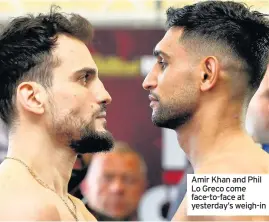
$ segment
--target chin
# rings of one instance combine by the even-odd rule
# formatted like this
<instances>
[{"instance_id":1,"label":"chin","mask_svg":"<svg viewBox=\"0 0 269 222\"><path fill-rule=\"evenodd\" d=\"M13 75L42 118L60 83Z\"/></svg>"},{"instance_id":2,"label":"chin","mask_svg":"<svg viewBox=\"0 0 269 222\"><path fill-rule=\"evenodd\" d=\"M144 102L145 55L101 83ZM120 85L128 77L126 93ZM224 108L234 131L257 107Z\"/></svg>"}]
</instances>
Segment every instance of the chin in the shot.
<instances>
[{"instance_id":1,"label":"chin","mask_svg":"<svg viewBox=\"0 0 269 222\"><path fill-rule=\"evenodd\" d=\"M181 127L190 121L192 115L191 114L186 112L181 114L173 115L165 115L165 113L157 113L156 111L155 115L152 115L152 123L158 127L165 128L173 130L175 130Z\"/></svg>"},{"instance_id":2,"label":"chin","mask_svg":"<svg viewBox=\"0 0 269 222\"><path fill-rule=\"evenodd\" d=\"M99 127L94 130L98 133L107 133L108 132L106 128L104 127Z\"/></svg>"},{"instance_id":3,"label":"chin","mask_svg":"<svg viewBox=\"0 0 269 222\"><path fill-rule=\"evenodd\" d=\"M106 121L101 121L103 122L96 122L95 125L95 130L98 131L105 131L107 127L107 125Z\"/></svg>"}]
</instances>

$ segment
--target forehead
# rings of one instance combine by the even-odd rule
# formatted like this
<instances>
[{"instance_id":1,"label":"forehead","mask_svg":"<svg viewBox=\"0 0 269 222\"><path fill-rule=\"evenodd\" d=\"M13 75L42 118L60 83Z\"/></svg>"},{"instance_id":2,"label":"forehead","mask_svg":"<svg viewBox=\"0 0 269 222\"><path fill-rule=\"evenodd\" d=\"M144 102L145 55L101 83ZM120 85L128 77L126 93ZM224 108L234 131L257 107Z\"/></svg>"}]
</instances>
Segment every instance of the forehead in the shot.
<instances>
[{"instance_id":1,"label":"forehead","mask_svg":"<svg viewBox=\"0 0 269 222\"><path fill-rule=\"evenodd\" d=\"M164 52L164 53L169 55L169 57L177 56L183 54L185 51L182 44L180 44L180 37L181 37L183 33L183 29L179 27L172 27L166 32L164 36L158 44L156 45L155 50L158 51Z\"/></svg>"},{"instance_id":2,"label":"forehead","mask_svg":"<svg viewBox=\"0 0 269 222\"><path fill-rule=\"evenodd\" d=\"M57 40L57 46L53 52L53 56L60 60L60 66L56 68L58 68L66 75L70 75L74 72L81 69L86 67L91 68L97 69L97 67L93 59L89 50L85 44L79 40L76 39L72 37L70 37L66 35L59 35L58 39Z\"/></svg>"},{"instance_id":3,"label":"forehead","mask_svg":"<svg viewBox=\"0 0 269 222\"><path fill-rule=\"evenodd\" d=\"M140 163L139 158L135 155L131 153L108 153L104 154L97 154L94 159L95 165L100 168L103 172L112 170L118 172L135 172L140 170Z\"/></svg>"}]
</instances>

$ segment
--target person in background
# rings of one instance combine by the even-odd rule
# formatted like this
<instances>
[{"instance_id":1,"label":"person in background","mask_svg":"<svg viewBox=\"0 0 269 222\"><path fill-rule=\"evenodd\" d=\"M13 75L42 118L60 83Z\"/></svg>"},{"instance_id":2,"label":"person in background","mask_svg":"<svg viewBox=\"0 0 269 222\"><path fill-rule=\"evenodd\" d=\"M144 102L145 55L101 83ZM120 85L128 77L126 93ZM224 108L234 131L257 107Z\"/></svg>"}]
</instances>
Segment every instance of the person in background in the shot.
<instances>
[{"instance_id":1,"label":"person in background","mask_svg":"<svg viewBox=\"0 0 269 222\"><path fill-rule=\"evenodd\" d=\"M170 222L174 216L176 212L184 198L187 191L187 174L193 174L193 169L190 163L188 163L188 164L185 171L183 178L180 180L176 186L177 192L176 190L176 195L172 202L171 203L168 210L167 218Z\"/></svg>"},{"instance_id":2,"label":"person in background","mask_svg":"<svg viewBox=\"0 0 269 222\"><path fill-rule=\"evenodd\" d=\"M129 221L137 219L136 211L141 198L147 186L147 167L142 157L136 152L125 142L119 141L115 143L113 150L107 153L93 154L91 162L89 166L87 174L84 181L84 189L81 190L86 200L86 205L90 212L95 216L98 221Z\"/></svg>"},{"instance_id":3,"label":"person in background","mask_svg":"<svg viewBox=\"0 0 269 222\"><path fill-rule=\"evenodd\" d=\"M87 173L88 167L90 163L92 156L92 154L87 153L85 154L78 154L77 158L72 171L71 177L68 184L68 190L70 194L77 198L81 200L84 198L81 192L81 186L84 179Z\"/></svg>"},{"instance_id":4,"label":"person in background","mask_svg":"<svg viewBox=\"0 0 269 222\"><path fill-rule=\"evenodd\" d=\"M260 143L265 151L269 152L269 71L267 68L267 71L258 89L252 98L249 104L246 117L246 129L248 133L252 136L255 141L255 142Z\"/></svg>"}]
</instances>

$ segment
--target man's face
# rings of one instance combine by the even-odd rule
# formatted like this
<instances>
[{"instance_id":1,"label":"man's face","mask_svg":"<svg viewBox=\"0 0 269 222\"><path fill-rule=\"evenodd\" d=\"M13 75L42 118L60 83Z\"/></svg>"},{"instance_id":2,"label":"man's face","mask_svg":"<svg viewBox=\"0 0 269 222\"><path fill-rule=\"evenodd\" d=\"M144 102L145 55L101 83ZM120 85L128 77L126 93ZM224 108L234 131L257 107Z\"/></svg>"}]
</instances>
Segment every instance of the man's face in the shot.
<instances>
[{"instance_id":1,"label":"man's face","mask_svg":"<svg viewBox=\"0 0 269 222\"><path fill-rule=\"evenodd\" d=\"M139 159L136 155L129 153L122 153L111 152L113 153L101 154L96 154L93 159L89 176L87 180L87 186L89 186L87 196L91 207L108 216L121 219L133 213L137 208L141 197L145 188L145 176L142 171Z\"/></svg>"},{"instance_id":2,"label":"man's face","mask_svg":"<svg viewBox=\"0 0 269 222\"><path fill-rule=\"evenodd\" d=\"M246 119L246 128L248 132L253 138L257 143L268 144L269 142L269 72L267 71L262 81L260 86L255 94L252 98L249 105L247 112Z\"/></svg>"},{"instance_id":3,"label":"man's face","mask_svg":"<svg viewBox=\"0 0 269 222\"><path fill-rule=\"evenodd\" d=\"M58 140L69 138L68 144L78 153L89 153L108 150L112 147L113 141L112 135L106 129L106 105L111 102L111 98L98 77L98 70L96 65L92 58L88 48L81 42L75 39L63 35L58 38L58 44L53 54L60 61L60 65L54 68L52 86L49 91L49 107L50 117L47 122L50 131L56 135Z\"/></svg>"},{"instance_id":4,"label":"man's face","mask_svg":"<svg viewBox=\"0 0 269 222\"><path fill-rule=\"evenodd\" d=\"M175 129L186 123L192 116L197 105L199 87L194 77L195 67L186 50L179 42L180 37L182 34L182 29L178 28L170 28L167 32L162 40L157 45L155 48L155 53L157 60L151 71L147 76L143 83L143 88L150 91L150 98L151 102L150 105L153 111L152 116L152 120L155 125L166 128Z\"/></svg>"}]
</instances>

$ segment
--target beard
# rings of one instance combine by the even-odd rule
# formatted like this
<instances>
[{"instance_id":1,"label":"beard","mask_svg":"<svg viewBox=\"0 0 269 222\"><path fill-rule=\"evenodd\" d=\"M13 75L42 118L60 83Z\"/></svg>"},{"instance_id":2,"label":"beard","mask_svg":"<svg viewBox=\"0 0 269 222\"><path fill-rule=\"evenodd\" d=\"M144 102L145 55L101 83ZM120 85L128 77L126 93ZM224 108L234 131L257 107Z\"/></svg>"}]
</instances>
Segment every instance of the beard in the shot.
<instances>
[{"instance_id":1,"label":"beard","mask_svg":"<svg viewBox=\"0 0 269 222\"><path fill-rule=\"evenodd\" d=\"M106 111L104 106L94 115L92 115L91 121L87 121L77 116L75 112L71 111L71 112L64 116L64 118L58 118L61 116L53 114L53 119L52 123L53 131L56 135L58 141L63 142L72 149L78 154L106 152L110 151L113 147L114 143L114 139L111 133L107 131L96 131L94 121L96 116L103 111Z\"/></svg>"},{"instance_id":2,"label":"beard","mask_svg":"<svg viewBox=\"0 0 269 222\"><path fill-rule=\"evenodd\" d=\"M174 102L170 104L163 104L159 99L158 101L158 105L153 112L152 116L152 120L153 124L159 127L175 130L184 125L191 120L192 117L195 111L195 107L194 105L189 103L183 104L178 104ZM178 107L183 107L182 109Z\"/></svg>"},{"instance_id":3,"label":"beard","mask_svg":"<svg viewBox=\"0 0 269 222\"><path fill-rule=\"evenodd\" d=\"M114 144L114 140L112 135L109 131L103 132L99 132L93 129L95 128L90 125L84 125L80 130L80 137L76 139L77 138L71 138L70 142L69 140L69 145L76 153L81 154L89 153L106 152L111 150Z\"/></svg>"},{"instance_id":4,"label":"beard","mask_svg":"<svg viewBox=\"0 0 269 222\"><path fill-rule=\"evenodd\" d=\"M166 128L174 130L180 127L186 123L190 120L192 116L192 112L190 111L184 111L180 112L173 109L172 108L174 107L164 106L160 104L159 105L158 110L156 110L154 114L152 116L152 120L153 124L159 127Z\"/></svg>"},{"instance_id":5,"label":"beard","mask_svg":"<svg viewBox=\"0 0 269 222\"><path fill-rule=\"evenodd\" d=\"M170 110L166 107L160 107L152 116L152 120L153 124L159 127L166 128L174 130L178 128L188 122L191 118L192 114L189 112L175 113Z\"/></svg>"},{"instance_id":6,"label":"beard","mask_svg":"<svg viewBox=\"0 0 269 222\"><path fill-rule=\"evenodd\" d=\"M166 99L166 102L163 102L161 97L153 92L150 92L150 95L154 97L158 103L157 102L157 107L153 108L152 119L153 124L159 127L175 130L179 128L189 122L192 118L197 108L198 104L198 92L195 85L194 86L191 79L191 82L187 82L188 87L182 86L180 91L174 94L170 94Z\"/></svg>"}]
</instances>

